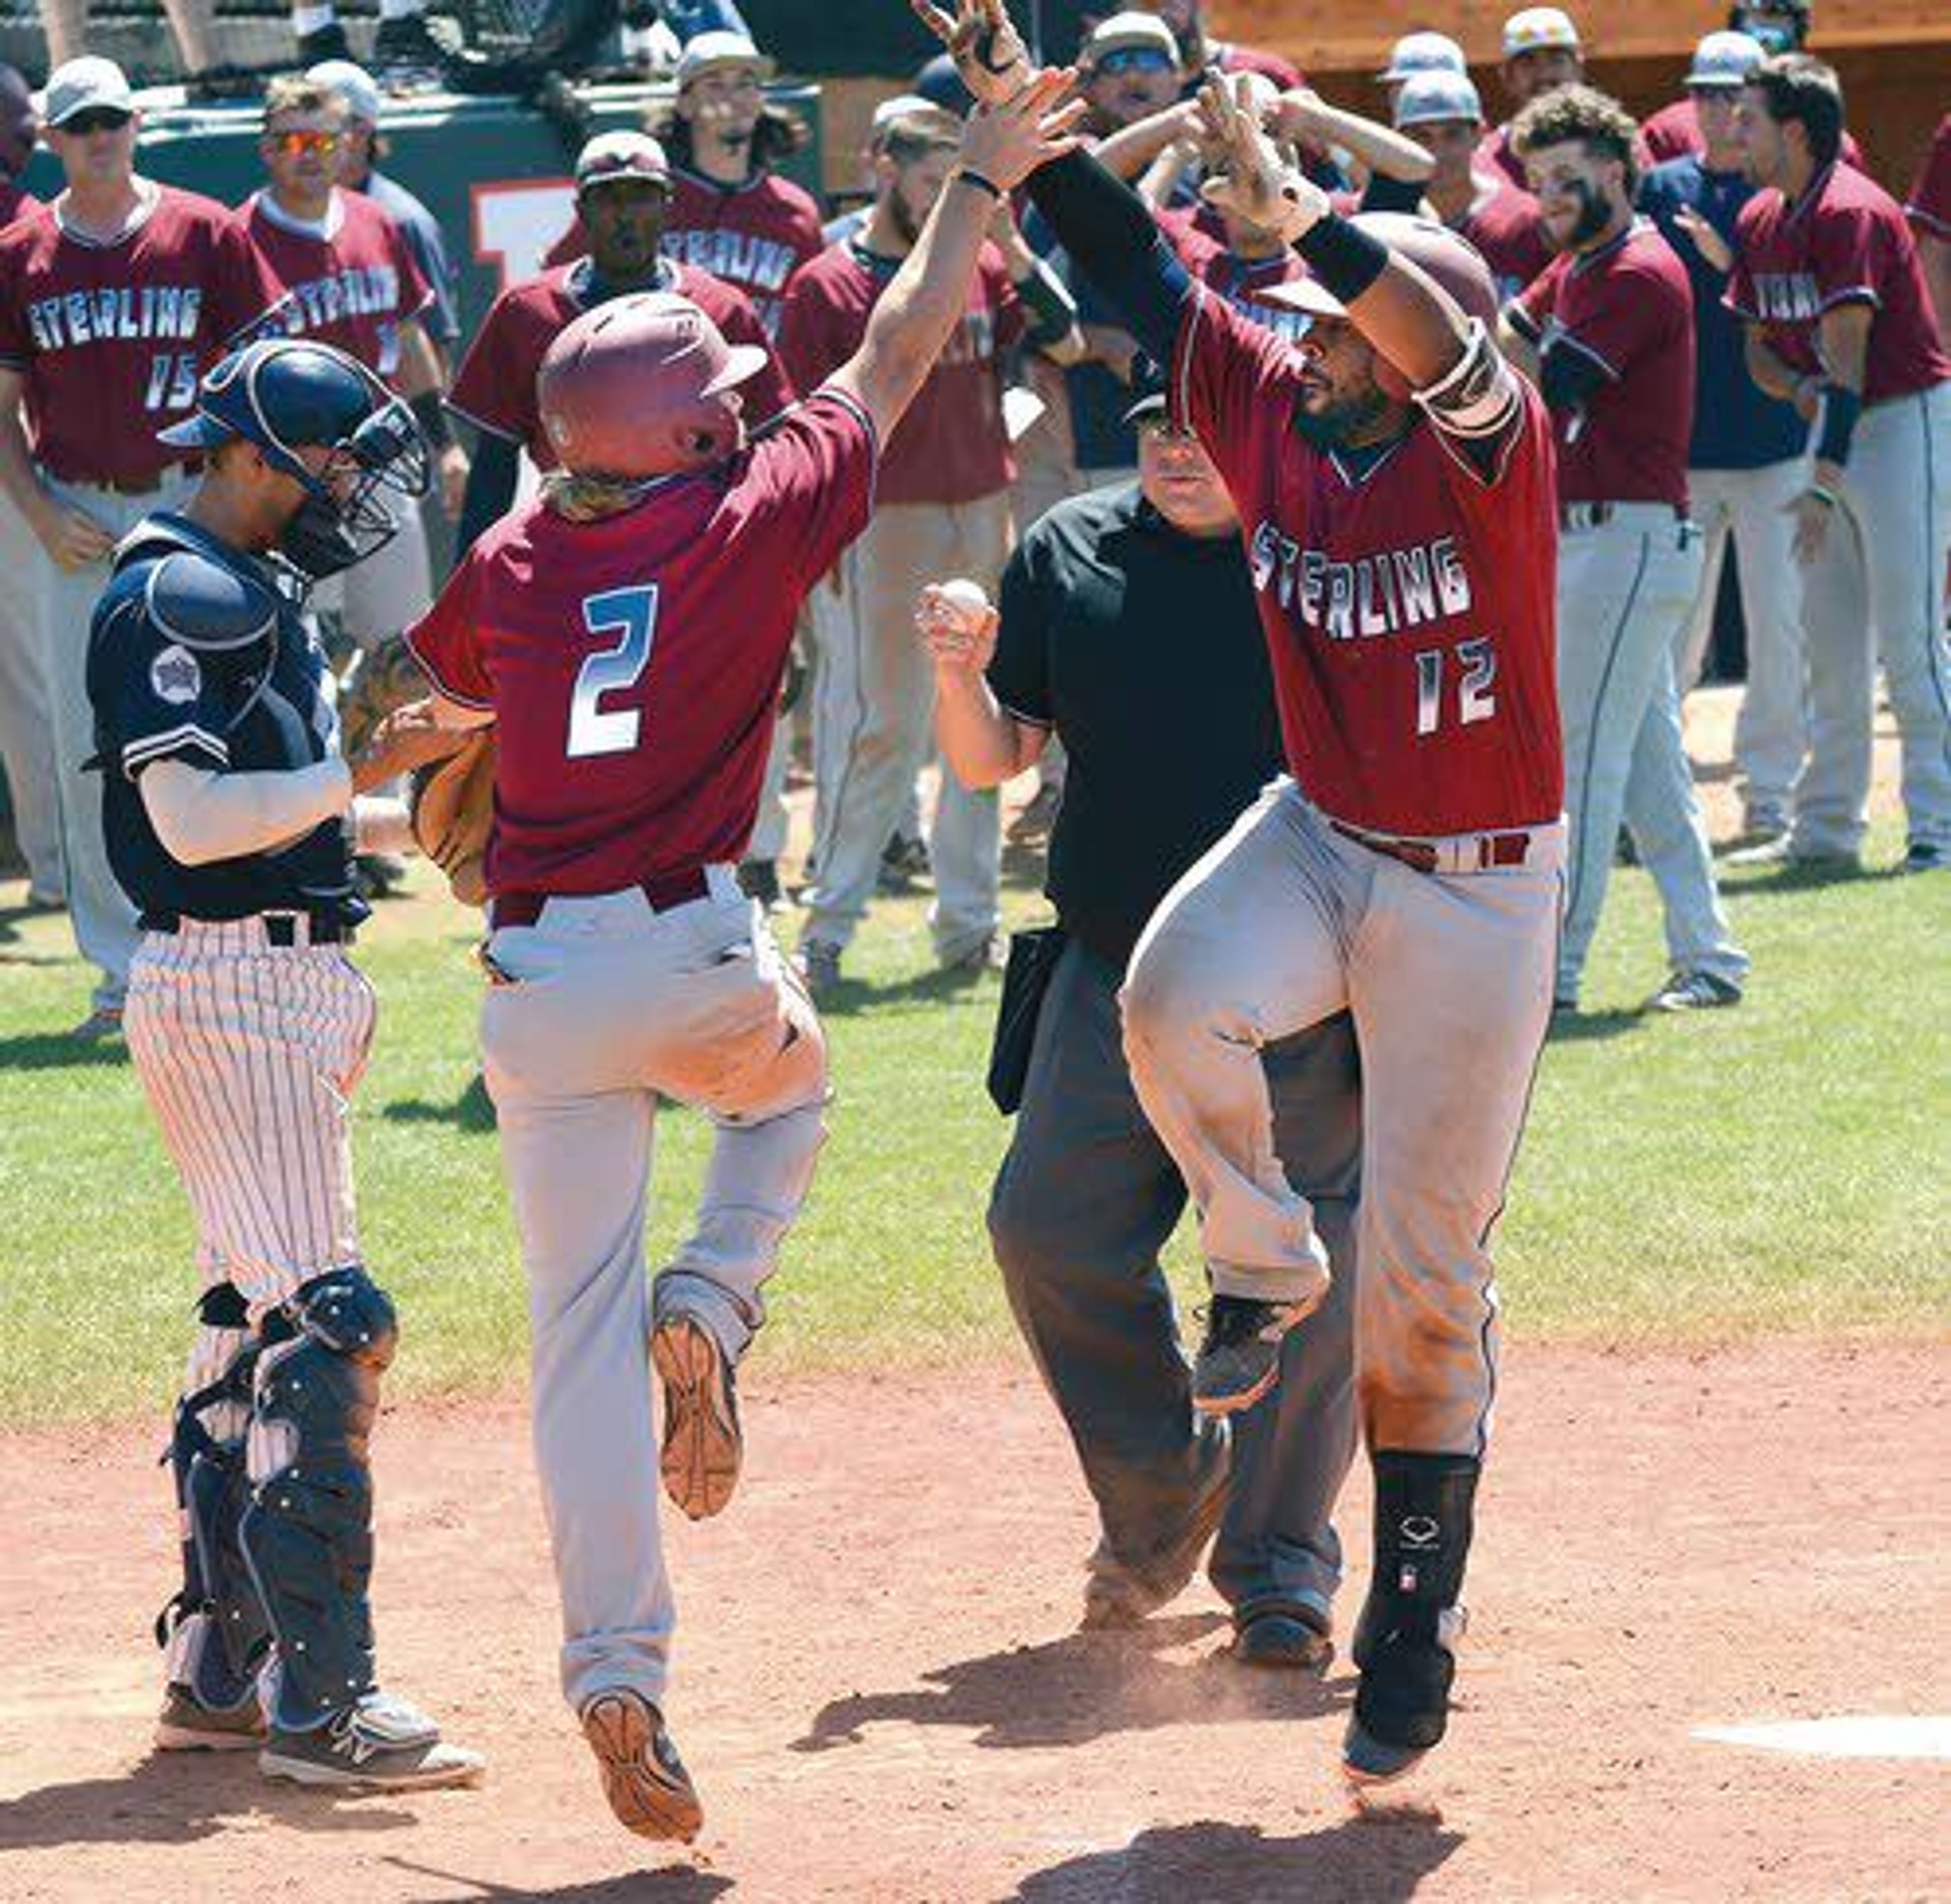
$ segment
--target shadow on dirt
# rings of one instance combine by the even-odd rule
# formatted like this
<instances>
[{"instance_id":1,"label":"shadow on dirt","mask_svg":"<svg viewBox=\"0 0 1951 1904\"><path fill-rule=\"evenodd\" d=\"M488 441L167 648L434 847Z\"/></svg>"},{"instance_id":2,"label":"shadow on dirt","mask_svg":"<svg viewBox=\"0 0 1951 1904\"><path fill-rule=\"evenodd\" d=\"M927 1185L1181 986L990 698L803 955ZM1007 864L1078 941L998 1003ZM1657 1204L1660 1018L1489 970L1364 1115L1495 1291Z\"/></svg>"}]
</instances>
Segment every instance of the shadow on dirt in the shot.
<instances>
[{"instance_id":1,"label":"shadow on dirt","mask_svg":"<svg viewBox=\"0 0 1951 1904\"><path fill-rule=\"evenodd\" d=\"M976 1745L995 1748L1050 1747L1086 1743L1105 1736L1185 1724L1324 1717L1344 1707L1353 1683L1347 1676L1329 1684L1311 1675L1248 1671L1216 1650L1186 1660L1160 1656L1203 1638L1227 1622L1216 1612L1153 1620L1128 1633L1080 1633L927 1671L923 1687L876 1693L858 1693L828 1703L791 1750L813 1753L860 1743L864 1728L876 1724L955 1726L976 1729Z\"/></svg>"},{"instance_id":2,"label":"shadow on dirt","mask_svg":"<svg viewBox=\"0 0 1951 1904\"><path fill-rule=\"evenodd\" d=\"M317 1792L261 1778L251 1754L155 1753L123 1773L42 1787L0 1803L0 1843L10 1849L120 1844L182 1845L200 1842L253 1815L272 1817L293 1830L307 1832L379 1833L411 1826L417 1818L382 1795L354 1796Z\"/></svg>"},{"instance_id":3,"label":"shadow on dirt","mask_svg":"<svg viewBox=\"0 0 1951 1904\"><path fill-rule=\"evenodd\" d=\"M1027 1877L1003 1904L1265 1904L1271 1899L1319 1900L1324 1904L1388 1904L1409 1899L1464 1841L1431 1812L1402 1809L1364 1812L1334 1825L1288 1837L1266 1836L1260 1828L1211 1822L1145 1831L1125 1846L1073 1858Z\"/></svg>"},{"instance_id":4,"label":"shadow on dirt","mask_svg":"<svg viewBox=\"0 0 1951 1904\"><path fill-rule=\"evenodd\" d=\"M532 1904L708 1904L735 1889L735 1880L682 1864L631 1871L610 1878L539 1889L527 1884L510 1884L389 1856L383 1862L401 1871L438 1881L439 1889L429 1893L429 1902L473 1904L473 1900L519 1899ZM657 1855L654 1848L646 1847L646 1856ZM673 1846L670 1856L682 1856Z\"/></svg>"}]
</instances>

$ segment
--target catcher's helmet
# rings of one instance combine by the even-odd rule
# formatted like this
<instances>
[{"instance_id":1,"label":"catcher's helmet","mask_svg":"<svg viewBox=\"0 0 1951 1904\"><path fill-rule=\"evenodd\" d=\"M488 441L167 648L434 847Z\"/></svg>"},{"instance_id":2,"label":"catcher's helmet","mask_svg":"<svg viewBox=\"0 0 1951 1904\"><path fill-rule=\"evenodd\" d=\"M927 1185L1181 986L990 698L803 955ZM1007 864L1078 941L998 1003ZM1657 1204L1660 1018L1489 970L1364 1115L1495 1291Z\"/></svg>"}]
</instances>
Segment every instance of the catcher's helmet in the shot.
<instances>
[{"instance_id":1,"label":"catcher's helmet","mask_svg":"<svg viewBox=\"0 0 1951 1904\"><path fill-rule=\"evenodd\" d=\"M1452 297L1468 316L1476 317L1494 331L1500 309L1494 282L1483 255L1467 239L1435 220L1411 214L1377 212L1358 214L1352 222L1419 267ZM1257 299L1316 315L1345 317L1347 307L1316 279L1306 277L1255 291Z\"/></svg>"},{"instance_id":2,"label":"catcher's helmet","mask_svg":"<svg viewBox=\"0 0 1951 1904\"><path fill-rule=\"evenodd\" d=\"M398 532L398 517L386 492L410 499L426 493L429 475L426 445L410 408L357 360L332 346L301 339L273 338L254 342L223 357L202 379L192 417L158 434L173 447L209 451L239 439L256 445L268 464L301 485L305 497L279 540L279 551L314 578L329 575L365 558ZM322 471L314 471L297 452L305 448L326 448L334 453Z\"/></svg>"},{"instance_id":3,"label":"catcher's helmet","mask_svg":"<svg viewBox=\"0 0 1951 1904\"><path fill-rule=\"evenodd\" d=\"M613 300L579 316L554 339L538 374L537 394L543 426L561 466L575 473L638 481L704 467L738 450L743 439L736 387L766 362L763 348L729 344L710 317L689 301L674 294L651 292Z\"/></svg>"}]
</instances>

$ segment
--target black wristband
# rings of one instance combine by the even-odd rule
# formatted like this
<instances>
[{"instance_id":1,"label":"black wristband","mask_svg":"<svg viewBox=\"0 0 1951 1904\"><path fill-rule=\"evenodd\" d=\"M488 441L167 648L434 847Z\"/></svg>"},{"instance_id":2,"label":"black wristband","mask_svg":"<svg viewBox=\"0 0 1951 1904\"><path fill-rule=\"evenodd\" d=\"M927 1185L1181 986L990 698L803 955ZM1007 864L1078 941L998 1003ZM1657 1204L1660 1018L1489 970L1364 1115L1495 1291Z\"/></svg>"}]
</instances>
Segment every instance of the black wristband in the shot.
<instances>
[{"instance_id":1,"label":"black wristband","mask_svg":"<svg viewBox=\"0 0 1951 1904\"><path fill-rule=\"evenodd\" d=\"M998 203L1007 195L1001 189L988 177L965 164L957 164L951 176L966 183L985 193Z\"/></svg>"},{"instance_id":2,"label":"black wristband","mask_svg":"<svg viewBox=\"0 0 1951 1904\"><path fill-rule=\"evenodd\" d=\"M1862 408L1860 394L1830 381L1822 386L1821 427L1815 451L1817 460L1829 462L1839 467L1846 465L1854 430Z\"/></svg>"},{"instance_id":3,"label":"black wristband","mask_svg":"<svg viewBox=\"0 0 1951 1904\"><path fill-rule=\"evenodd\" d=\"M1331 212L1294 242L1293 248L1327 291L1346 305L1351 304L1373 285L1386 267L1389 254L1385 245L1345 217Z\"/></svg>"},{"instance_id":4,"label":"black wristband","mask_svg":"<svg viewBox=\"0 0 1951 1904\"><path fill-rule=\"evenodd\" d=\"M443 451L452 444L454 438L443 399L439 393L430 391L420 393L410 400L410 406L426 441L435 451Z\"/></svg>"}]
</instances>

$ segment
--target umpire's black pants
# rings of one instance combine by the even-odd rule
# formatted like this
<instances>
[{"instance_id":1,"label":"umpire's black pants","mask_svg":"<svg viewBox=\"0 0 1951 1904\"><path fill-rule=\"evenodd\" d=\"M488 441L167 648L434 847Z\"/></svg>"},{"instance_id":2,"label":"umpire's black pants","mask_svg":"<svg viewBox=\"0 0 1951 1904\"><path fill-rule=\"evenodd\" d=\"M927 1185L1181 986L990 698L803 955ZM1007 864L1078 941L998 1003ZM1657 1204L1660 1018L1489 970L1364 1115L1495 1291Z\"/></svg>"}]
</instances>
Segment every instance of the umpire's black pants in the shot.
<instances>
[{"instance_id":1,"label":"umpire's black pants","mask_svg":"<svg viewBox=\"0 0 1951 1904\"><path fill-rule=\"evenodd\" d=\"M1113 1555L1144 1556L1187 1514L1204 1464L1172 1302L1157 1259L1187 1201L1183 1179L1137 1103L1122 1053L1116 994L1123 972L1072 940L1062 954L1044 1002L1013 1142L998 1173L988 1213L992 1244L1018 1322L1073 1438ZM1334 1284L1325 1306L1288 1337L1281 1382L1269 1400L1236 1418L1232 1497L1210 1565L1213 1582L1241 1617L1265 1607L1298 1605L1325 1616L1340 1578L1341 1547L1330 1517L1356 1445L1352 1350L1355 1207L1361 1144L1359 1068L1352 1023L1344 1013L1266 1053L1278 1151L1294 1185L1310 1199L1334 1267Z\"/></svg>"}]
</instances>

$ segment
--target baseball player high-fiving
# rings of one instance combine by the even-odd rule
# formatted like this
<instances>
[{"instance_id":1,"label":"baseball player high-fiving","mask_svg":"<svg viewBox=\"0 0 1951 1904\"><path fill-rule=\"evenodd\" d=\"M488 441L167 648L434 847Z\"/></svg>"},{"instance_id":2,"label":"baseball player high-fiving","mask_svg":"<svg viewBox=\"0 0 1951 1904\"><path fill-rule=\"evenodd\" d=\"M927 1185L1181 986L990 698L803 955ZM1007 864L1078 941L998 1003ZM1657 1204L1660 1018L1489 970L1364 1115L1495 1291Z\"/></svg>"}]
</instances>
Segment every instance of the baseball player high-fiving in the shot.
<instances>
[{"instance_id":1,"label":"baseball player high-fiving","mask_svg":"<svg viewBox=\"0 0 1951 1904\"><path fill-rule=\"evenodd\" d=\"M1194 1192L1215 1299L1194 1373L1194 1400L1215 1412L1250 1405L1277 1377L1281 1337L1322 1299L1327 1273L1306 1202L1289 1187L1274 1149L1261 1047L1350 1008L1360 1046L1365 1097L1357 1344L1359 1403L1375 1471L1375 1563L1353 1651L1362 1675L1344 1759L1356 1781L1398 1776L1443 1737L1454 1664L1451 1650L1493 1387L1496 1313L1489 1251L1547 1020L1563 849L1562 762L1553 683L1551 445L1544 407L1490 342L1496 296L1482 259L1441 226L1388 215L1347 220L1279 158L1229 92L1216 86L1203 98L1226 164L1206 190L1296 245L1313 275L1263 295L1297 298L1316 319L1297 352L1188 278L1136 196L1088 156L1070 155L1035 173L1030 193L1061 242L1169 371L1172 404L1205 442L1238 507L1272 660L1292 780L1276 783L1165 899L1135 952L1122 996L1125 1044L1139 1098ZM998 0L965 0L959 20L927 8L978 98L1004 98L1023 81L1022 52Z\"/></svg>"},{"instance_id":2,"label":"baseball player high-fiving","mask_svg":"<svg viewBox=\"0 0 1951 1904\"><path fill-rule=\"evenodd\" d=\"M1067 76L1046 74L1011 106L971 120L938 207L876 307L858 352L754 442L747 441L737 393L763 354L729 345L696 305L666 292L611 300L576 317L552 344L538 377L538 410L562 467L542 497L485 532L409 640L454 723L498 726L483 1052L531 1291L535 1448L564 1611L562 1677L620 1821L650 1838L693 1836L701 1809L661 1717L674 1613L658 1526L649 1374L654 1359L664 1387L663 1482L694 1519L724 1507L742 1460L732 1370L763 1317L760 1292L807 1190L822 1138L827 1060L817 1016L733 872L752 828L794 620L804 596L868 520L877 447L894 430L960 320L986 229L1000 200L1041 158L1064 149L1075 108L1049 111ZM704 1107L718 1128L697 1225L647 1298L641 1249L656 1103L668 1095Z\"/></svg>"}]
</instances>

